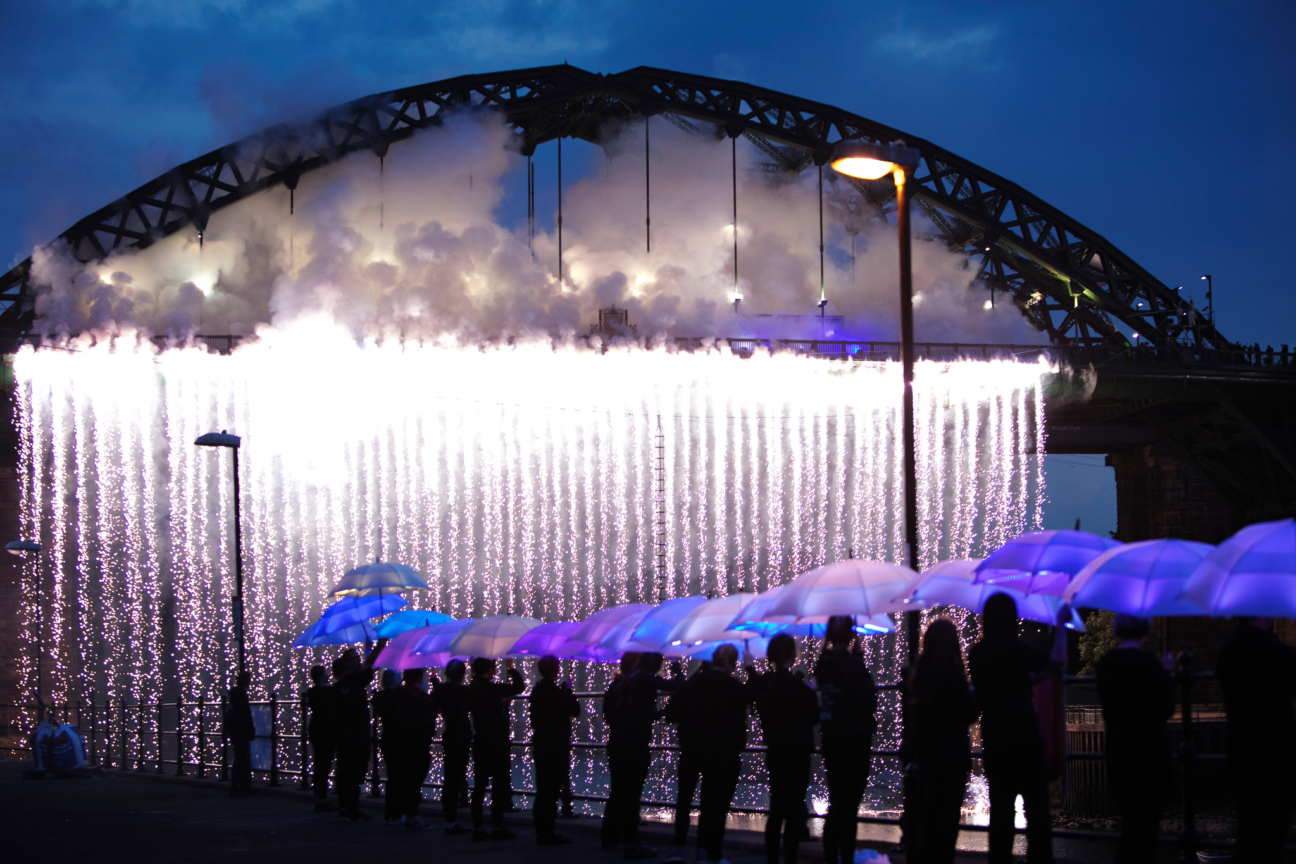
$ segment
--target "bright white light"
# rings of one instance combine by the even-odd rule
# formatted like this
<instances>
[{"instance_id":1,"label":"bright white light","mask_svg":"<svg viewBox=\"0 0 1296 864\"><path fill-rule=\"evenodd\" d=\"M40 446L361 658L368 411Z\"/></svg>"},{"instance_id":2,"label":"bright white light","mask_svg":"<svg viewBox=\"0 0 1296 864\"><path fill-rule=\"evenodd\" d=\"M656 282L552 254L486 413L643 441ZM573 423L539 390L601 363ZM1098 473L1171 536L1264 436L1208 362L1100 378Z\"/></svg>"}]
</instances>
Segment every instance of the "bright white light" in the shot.
<instances>
[{"instance_id":1,"label":"bright white light","mask_svg":"<svg viewBox=\"0 0 1296 864\"><path fill-rule=\"evenodd\" d=\"M990 300L986 300L983 304L983 308L988 311L994 308L994 303Z\"/></svg>"},{"instance_id":2,"label":"bright white light","mask_svg":"<svg viewBox=\"0 0 1296 864\"><path fill-rule=\"evenodd\" d=\"M210 294L213 289L216 282L216 277L209 273L201 273L192 277L190 280L199 290L205 296Z\"/></svg>"},{"instance_id":3,"label":"bright white light","mask_svg":"<svg viewBox=\"0 0 1296 864\"><path fill-rule=\"evenodd\" d=\"M729 292L728 297L729 302L741 301L743 298L743 294L739 291L736 290Z\"/></svg>"}]
</instances>

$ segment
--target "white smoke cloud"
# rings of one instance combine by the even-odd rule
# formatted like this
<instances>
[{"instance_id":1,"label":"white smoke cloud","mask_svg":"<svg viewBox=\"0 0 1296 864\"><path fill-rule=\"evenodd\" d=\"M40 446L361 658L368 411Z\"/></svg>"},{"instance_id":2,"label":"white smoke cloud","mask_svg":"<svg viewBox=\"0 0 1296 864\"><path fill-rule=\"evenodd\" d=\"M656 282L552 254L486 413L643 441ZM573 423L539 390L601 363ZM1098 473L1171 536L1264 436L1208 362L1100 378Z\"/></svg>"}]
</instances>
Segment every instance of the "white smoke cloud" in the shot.
<instances>
[{"instance_id":1,"label":"white smoke cloud","mask_svg":"<svg viewBox=\"0 0 1296 864\"><path fill-rule=\"evenodd\" d=\"M49 335L130 326L158 335L249 334L264 324L283 329L300 320L327 317L355 336L487 339L583 331L610 303L627 308L641 339L672 336L819 336L819 218L815 171L785 181L754 169L765 157L743 140L738 147L739 312L734 310L731 143L654 122L652 156L652 252L645 251L642 125L632 123L605 133L607 153L622 153L564 189L563 280L559 282L557 239L548 213L538 213L534 252L528 248L525 225L507 228L498 215L509 183L520 183L521 157L510 150L511 133L494 114L462 115L391 148L383 164L367 151L303 176L296 192L296 214L289 216L287 189L277 187L213 214L200 245L195 231L181 232L140 251L125 251L83 266L60 244L38 248L32 260L40 329ZM824 282L829 315L844 316L845 324L829 322L827 337L896 340L898 268L895 229L882 218L864 219L852 268L847 231L828 212ZM918 235L913 242L916 334L920 341L1044 342L1008 302L985 310L987 294L963 256ZM842 195L845 183L828 182L825 196Z\"/></svg>"}]
</instances>

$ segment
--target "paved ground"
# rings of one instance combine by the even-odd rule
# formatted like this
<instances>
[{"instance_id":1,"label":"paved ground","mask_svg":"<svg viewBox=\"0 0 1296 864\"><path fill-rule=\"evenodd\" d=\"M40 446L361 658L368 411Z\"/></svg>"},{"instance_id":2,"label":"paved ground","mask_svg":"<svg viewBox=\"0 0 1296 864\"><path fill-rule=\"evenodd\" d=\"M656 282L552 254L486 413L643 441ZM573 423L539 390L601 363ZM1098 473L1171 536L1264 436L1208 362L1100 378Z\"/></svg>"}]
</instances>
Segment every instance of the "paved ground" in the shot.
<instances>
[{"instance_id":1,"label":"paved ground","mask_svg":"<svg viewBox=\"0 0 1296 864\"><path fill-rule=\"evenodd\" d=\"M333 814L314 814L309 795L289 786L270 789L258 784L254 797L230 800L223 786L212 781L112 772L82 780L22 780L22 763L0 761L0 860L10 863L80 861L136 863L143 861L178 862L227 861L249 853L278 864L315 864L332 861L398 861L420 856L482 864L547 864L573 861L618 862L621 855L599 850L597 818L562 821L559 828L577 841L567 847L536 847L528 812L509 815L509 825L521 836L515 841L473 843L466 837L445 837L440 830L415 833L381 824L381 813L373 823L348 824ZM732 829L727 833L726 856L733 864L765 864L759 833ZM1111 846L1059 847L1059 862L1110 861ZM646 840L661 849L668 845L669 826L648 823L642 829ZM823 860L818 843L803 844L802 861L810 864ZM960 854L960 864L985 861L983 853ZM904 860L885 843L874 843L882 851L892 851L892 861ZM365 801L375 813L381 801Z\"/></svg>"}]
</instances>

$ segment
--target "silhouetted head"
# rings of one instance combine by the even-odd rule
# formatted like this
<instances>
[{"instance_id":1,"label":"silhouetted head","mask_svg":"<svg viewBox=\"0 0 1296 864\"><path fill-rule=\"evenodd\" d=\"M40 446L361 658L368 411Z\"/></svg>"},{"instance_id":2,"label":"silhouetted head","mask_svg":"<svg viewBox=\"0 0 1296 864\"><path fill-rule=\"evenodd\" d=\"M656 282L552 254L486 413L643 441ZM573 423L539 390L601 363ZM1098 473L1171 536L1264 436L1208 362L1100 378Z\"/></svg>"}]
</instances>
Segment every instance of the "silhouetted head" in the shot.
<instances>
[{"instance_id":1,"label":"silhouetted head","mask_svg":"<svg viewBox=\"0 0 1296 864\"><path fill-rule=\"evenodd\" d=\"M778 666L789 665L795 661L797 652L795 638L785 633L779 633L771 639L767 649L767 659Z\"/></svg>"},{"instance_id":2,"label":"silhouetted head","mask_svg":"<svg viewBox=\"0 0 1296 864\"><path fill-rule=\"evenodd\" d=\"M1008 641L1018 637L1018 619L1016 603L1011 596L1003 593L995 593L985 602L982 613L982 639L989 642Z\"/></svg>"},{"instance_id":3,"label":"silhouetted head","mask_svg":"<svg viewBox=\"0 0 1296 864\"><path fill-rule=\"evenodd\" d=\"M537 664L537 670L544 680L555 680L560 672L560 663L557 657L553 655L546 655L541 657Z\"/></svg>"},{"instance_id":4,"label":"silhouetted head","mask_svg":"<svg viewBox=\"0 0 1296 864\"><path fill-rule=\"evenodd\" d=\"M339 679L345 674L347 662L345 656L340 656L334 659L331 665L332 672L335 679Z\"/></svg>"},{"instance_id":5,"label":"silhouetted head","mask_svg":"<svg viewBox=\"0 0 1296 864\"><path fill-rule=\"evenodd\" d=\"M248 672L245 671L238 674L236 680L237 686L246 690L250 685L251 676Z\"/></svg>"},{"instance_id":6,"label":"silhouetted head","mask_svg":"<svg viewBox=\"0 0 1296 864\"><path fill-rule=\"evenodd\" d=\"M712 657L712 665L727 673L731 673L736 669L738 660L738 651L736 647L730 644L725 644L716 648Z\"/></svg>"},{"instance_id":7,"label":"silhouetted head","mask_svg":"<svg viewBox=\"0 0 1296 864\"><path fill-rule=\"evenodd\" d=\"M1112 629L1117 638L1123 641L1140 640L1147 636L1151 629L1151 623L1150 619L1119 613L1115 613Z\"/></svg>"},{"instance_id":8,"label":"silhouetted head","mask_svg":"<svg viewBox=\"0 0 1296 864\"><path fill-rule=\"evenodd\" d=\"M626 652L622 657L620 662L619 671L620 675L625 676L631 675L637 667L639 661L642 656L640 652Z\"/></svg>"},{"instance_id":9,"label":"silhouetted head","mask_svg":"<svg viewBox=\"0 0 1296 864\"><path fill-rule=\"evenodd\" d=\"M445 666L445 672L447 680L454 683L461 683L465 677L467 669L465 663L461 660L453 659Z\"/></svg>"},{"instance_id":10,"label":"silhouetted head","mask_svg":"<svg viewBox=\"0 0 1296 864\"><path fill-rule=\"evenodd\" d=\"M321 665L313 665L310 669L309 675L312 682L316 685L323 686L327 681L327 673L325 667Z\"/></svg>"},{"instance_id":11,"label":"silhouetted head","mask_svg":"<svg viewBox=\"0 0 1296 864\"><path fill-rule=\"evenodd\" d=\"M494 659L483 657L477 657L472 660L472 671L474 676L474 680L479 679L488 680L493 678L496 672L497 664Z\"/></svg>"},{"instance_id":12,"label":"silhouetted head","mask_svg":"<svg viewBox=\"0 0 1296 864\"><path fill-rule=\"evenodd\" d=\"M396 686L400 678L399 674L396 670L388 669L384 669L381 676L380 682L382 689L389 689Z\"/></svg>"},{"instance_id":13,"label":"silhouetted head","mask_svg":"<svg viewBox=\"0 0 1296 864\"><path fill-rule=\"evenodd\" d=\"M909 677L909 694L918 704L929 704L937 700L941 691L960 682L966 687L967 674L957 626L950 618L940 617L930 623L923 637L922 651Z\"/></svg>"},{"instance_id":14,"label":"silhouetted head","mask_svg":"<svg viewBox=\"0 0 1296 864\"><path fill-rule=\"evenodd\" d=\"M847 647L855 639L854 622L850 616L833 616L828 619L826 630L826 640L829 645L835 647Z\"/></svg>"},{"instance_id":15,"label":"silhouetted head","mask_svg":"<svg viewBox=\"0 0 1296 864\"><path fill-rule=\"evenodd\" d=\"M663 661L663 655L656 652L648 652L641 654L635 668L639 671L643 671L650 675L655 675L661 669Z\"/></svg>"},{"instance_id":16,"label":"silhouetted head","mask_svg":"<svg viewBox=\"0 0 1296 864\"><path fill-rule=\"evenodd\" d=\"M426 671L422 668L406 669L402 674L402 679L403 683L413 686L418 686L422 684L424 677Z\"/></svg>"}]
</instances>

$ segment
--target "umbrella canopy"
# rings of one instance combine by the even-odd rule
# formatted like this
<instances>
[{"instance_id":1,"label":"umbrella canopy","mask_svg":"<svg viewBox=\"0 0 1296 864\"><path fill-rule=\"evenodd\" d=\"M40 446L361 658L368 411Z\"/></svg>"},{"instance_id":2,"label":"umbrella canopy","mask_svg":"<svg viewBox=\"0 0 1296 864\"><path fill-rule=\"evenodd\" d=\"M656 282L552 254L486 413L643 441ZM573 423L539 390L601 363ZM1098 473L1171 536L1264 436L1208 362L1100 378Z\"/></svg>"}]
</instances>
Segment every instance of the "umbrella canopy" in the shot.
<instances>
[{"instance_id":1,"label":"umbrella canopy","mask_svg":"<svg viewBox=\"0 0 1296 864\"><path fill-rule=\"evenodd\" d=\"M424 628L420 628L423 632L422 637L409 649L411 654L439 654L447 651L450 644L458 635L460 631L478 619L468 619L454 620Z\"/></svg>"},{"instance_id":2,"label":"umbrella canopy","mask_svg":"<svg viewBox=\"0 0 1296 864\"><path fill-rule=\"evenodd\" d=\"M739 652L742 662L766 659L769 638L757 636L750 639L738 641L732 640L711 641L693 645L670 646L662 653L669 658L687 658L711 661L716 650L723 645L733 645Z\"/></svg>"},{"instance_id":3,"label":"umbrella canopy","mask_svg":"<svg viewBox=\"0 0 1296 864\"><path fill-rule=\"evenodd\" d=\"M446 652L423 654L415 654L413 649L437 624L402 631L393 637L375 659L374 667L403 671L407 669L444 666L452 656Z\"/></svg>"},{"instance_id":4,"label":"umbrella canopy","mask_svg":"<svg viewBox=\"0 0 1296 864\"><path fill-rule=\"evenodd\" d=\"M819 567L800 576L784 586L759 619L771 623L819 624L827 622L831 616L843 615L872 620L875 616L903 610L903 606L893 601L917 576L911 569L892 563L848 559Z\"/></svg>"},{"instance_id":5,"label":"umbrella canopy","mask_svg":"<svg viewBox=\"0 0 1296 864\"><path fill-rule=\"evenodd\" d=\"M461 630L445 649L453 655L460 656L499 658L508 654L515 644L524 634L541 624L539 620L510 615L500 615L476 620Z\"/></svg>"},{"instance_id":6,"label":"umbrella canopy","mask_svg":"<svg viewBox=\"0 0 1296 864\"><path fill-rule=\"evenodd\" d=\"M326 645L365 643L376 641L377 637L374 626L366 621L361 621L327 632L317 632L318 623L308 628L294 643L294 648L301 649Z\"/></svg>"},{"instance_id":7,"label":"umbrella canopy","mask_svg":"<svg viewBox=\"0 0 1296 864\"><path fill-rule=\"evenodd\" d=\"M421 610L407 610L393 614L376 627L376 631L380 638L391 638L397 635L411 630L448 622L454 620L452 617L435 611Z\"/></svg>"},{"instance_id":8,"label":"umbrella canopy","mask_svg":"<svg viewBox=\"0 0 1296 864\"><path fill-rule=\"evenodd\" d=\"M736 593L726 596L707 600L684 615L666 637L663 644L668 649L698 645L709 642L738 644L761 635L753 631L730 629L730 625L739 612L755 598L755 593Z\"/></svg>"},{"instance_id":9,"label":"umbrella canopy","mask_svg":"<svg viewBox=\"0 0 1296 864\"><path fill-rule=\"evenodd\" d=\"M897 598L908 609L926 609L946 605L958 606L977 613L983 611L985 601L994 594L1006 594L1015 600L1019 617L1045 624L1056 625L1059 612L1066 603L1061 598L1043 594L1027 594L1004 585L976 584L975 571L981 559L942 561L922 573L910 587ZM1084 632L1083 622L1073 610L1065 627Z\"/></svg>"},{"instance_id":10,"label":"umbrella canopy","mask_svg":"<svg viewBox=\"0 0 1296 864\"><path fill-rule=\"evenodd\" d=\"M1010 587L1028 594L1041 593L1060 596L1073 576L1100 554L1120 544L1115 540L1076 530L1049 530L1022 534L1006 543L986 558L976 569L976 582L988 584L1015 583Z\"/></svg>"},{"instance_id":11,"label":"umbrella canopy","mask_svg":"<svg viewBox=\"0 0 1296 864\"><path fill-rule=\"evenodd\" d=\"M372 618L394 612L407 605L406 601L398 595L387 595L380 597L345 597L335 602L325 609L314 626L318 627L321 635L353 625Z\"/></svg>"},{"instance_id":12,"label":"umbrella canopy","mask_svg":"<svg viewBox=\"0 0 1296 864\"><path fill-rule=\"evenodd\" d=\"M573 633L571 640L589 645L596 645L618 623L624 619L651 611L652 607L647 604L627 604L602 610L587 617Z\"/></svg>"},{"instance_id":13,"label":"umbrella canopy","mask_svg":"<svg viewBox=\"0 0 1296 864\"><path fill-rule=\"evenodd\" d=\"M824 638L826 631L826 623L812 623L796 624L794 615L772 615L769 610L778 597L784 586L775 586L760 594L742 609L730 624L730 629L751 631L768 638L780 633L796 637ZM864 633L876 633L895 632L894 622L884 613L871 616L854 616L857 631Z\"/></svg>"},{"instance_id":14,"label":"umbrella canopy","mask_svg":"<svg viewBox=\"0 0 1296 864\"><path fill-rule=\"evenodd\" d=\"M1108 610L1141 617L1201 615L1204 611L1195 604L1179 597L1189 577L1216 547L1209 544L1182 540L1165 539L1131 543L1112 548L1092 560L1071 580L1061 597L1073 606Z\"/></svg>"},{"instance_id":15,"label":"umbrella canopy","mask_svg":"<svg viewBox=\"0 0 1296 864\"><path fill-rule=\"evenodd\" d=\"M627 642L625 650L650 651L659 651L668 644L667 637L683 617L707 601L707 597L696 595L669 600L648 611L638 622Z\"/></svg>"},{"instance_id":16,"label":"umbrella canopy","mask_svg":"<svg viewBox=\"0 0 1296 864\"><path fill-rule=\"evenodd\" d=\"M383 595L409 589L428 589L426 580L416 571L406 565L387 562L375 562L352 569L346 573L332 591L334 595L356 596Z\"/></svg>"},{"instance_id":17,"label":"umbrella canopy","mask_svg":"<svg viewBox=\"0 0 1296 864\"><path fill-rule=\"evenodd\" d=\"M621 619L592 647L607 650L615 653L619 656L629 651L641 652L661 650L656 644L648 645L633 640L632 635L648 612L636 615Z\"/></svg>"},{"instance_id":18,"label":"umbrella canopy","mask_svg":"<svg viewBox=\"0 0 1296 864\"><path fill-rule=\"evenodd\" d=\"M1282 521L1255 524L1244 528L1209 554L1188 579L1181 597L1194 603L1213 616L1296 617L1296 520L1288 519Z\"/></svg>"},{"instance_id":19,"label":"umbrella canopy","mask_svg":"<svg viewBox=\"0 0 1296 864\"><path fill-rule=\"evenodd\" d=\"M580 626L579 622L550 622L540 624L523 634L514 644L509 654L513 656L530 656L539 657L549 654L564 656L559 653L570 641L571 634Z\"/></svg>"}]
</instances>

